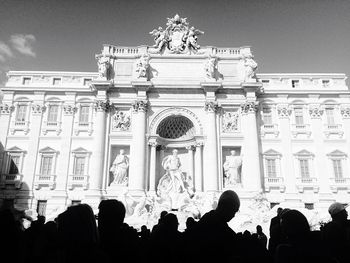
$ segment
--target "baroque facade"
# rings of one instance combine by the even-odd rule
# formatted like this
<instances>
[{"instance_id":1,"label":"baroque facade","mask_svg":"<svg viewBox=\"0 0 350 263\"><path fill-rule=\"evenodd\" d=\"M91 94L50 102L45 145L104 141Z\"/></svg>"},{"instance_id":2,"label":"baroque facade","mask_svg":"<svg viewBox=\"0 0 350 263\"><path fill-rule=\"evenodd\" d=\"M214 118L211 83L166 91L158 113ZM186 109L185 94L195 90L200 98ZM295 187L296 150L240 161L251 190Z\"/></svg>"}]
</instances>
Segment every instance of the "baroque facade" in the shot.
<instances>
[{"instance_id":1,"label":"baroque facade","mask_svg":"<svg viewBox=\"0 0 350 263\"><path fill-rule=\"evenodd\" d=\"M7 84L2 89L4 95L0 108L0 189L0 199L2 203L54 217L69 205L81 202L89 203L96 210L101 198L119 198L127 206L127 215L138 217L148 215L157 208L195 213L207 211L214 206L220 192L226 189L234 189L241 198L243 205L249 205L256 196L263 196L262 202L296 208L326 209L332 201L347 203L350 196L349 158L350 146L350 94L344 74L256 74L257 65L249 47L232 48L200 47L197 41L202 32L189 25L186 19L176 16L168 20L164 30L160 27L150 32L155 38L154 46L124 47L104 44L101 54L96 55L99 72L65 72L9 71Z\"/></svg>"}]
</instances>

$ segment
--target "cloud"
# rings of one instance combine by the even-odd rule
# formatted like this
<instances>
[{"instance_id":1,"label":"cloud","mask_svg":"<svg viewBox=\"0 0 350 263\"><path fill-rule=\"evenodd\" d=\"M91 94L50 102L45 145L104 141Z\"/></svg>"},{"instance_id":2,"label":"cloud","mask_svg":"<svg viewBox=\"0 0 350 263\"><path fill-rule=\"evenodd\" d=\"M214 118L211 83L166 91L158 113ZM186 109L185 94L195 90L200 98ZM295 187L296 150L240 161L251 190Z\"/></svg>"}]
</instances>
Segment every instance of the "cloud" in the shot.
<instances>
[{"instance_id":1,"label":"cloud","mask_svg":"<svg viewBox=\"0 0 350 263\"><path fill-rule=\"evenodd\" d=\"M32 46L36 41L36 39L34 35L29 34L25 35L21 34L14 34L16 35L11 35L10 42L12 43L12 47L16 50L22 54L34 57L36 57L36 53L33 50L33 46Z\"/></svg>"},{"instance_id":2,"label":"cloud","mask_svg":"<svg viewBox=\"0 0 350 263\"><path fill-rule=\"evenodd\" d=\"M13 54L9 46L8 45L1 41L0 42L0 60L1 62L5 62L8 57L13 57Z\"/></svg>"}]
</instances>

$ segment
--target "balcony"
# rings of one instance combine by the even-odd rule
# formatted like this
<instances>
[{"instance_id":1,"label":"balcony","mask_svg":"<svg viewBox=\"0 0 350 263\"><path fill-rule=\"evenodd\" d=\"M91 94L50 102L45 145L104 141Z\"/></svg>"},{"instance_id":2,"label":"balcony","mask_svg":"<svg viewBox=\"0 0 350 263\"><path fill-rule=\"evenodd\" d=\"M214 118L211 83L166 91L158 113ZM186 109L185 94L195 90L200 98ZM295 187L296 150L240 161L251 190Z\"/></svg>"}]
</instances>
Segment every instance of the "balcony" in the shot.
<instances>
[{"instance_id":1,"label":"balcony","mask_svg":"<svg viewBox=\"0 0 350 263\"><path fill-rule=\"evenodd\" d=\"M75 188L81 187L82 188L85 190L89 189L88 188L88 182L89 176L87 175L69 175L68 180L68 189L72 190Z\"/></svg>"},{"instance_id":2,"label":"balcony","mask_svg":"<svg viewBox=\"0 0 350 263\"><path fill-rule=\"evenodd\" d=\"M22 131L26 134L28 134L29 130L29 121L24 121L14 120L13 122L12 120L10 131L11 134L14 135L16 131Z\"/></svg>"},{"instance_id":3,"label":"balcony","mask_svg":"<svg viewBox=\"0 0 350 263\"><path fill-rule=\"evenodd\" d=\"M48 135L46 134L50 131L56 132L57 135L59 135L61 131L61 122L57 121L45 121L43 127L43 129L42 130L44 135Z\"/></svg>"},{"instance_id":4,"label":"balcony","mask_svg":"<svg viewBox=\"0 0 350 263\"><path fill-rule=\"evenodd\" d=\"M77 137L78 136L80 132L87 132L89 136L92 134L93 130L93 122L75 122L74 133Z\"/></svg>"},{"instance_id":5,"label":"balcony","mask_svg":"<svg viewBox=\"0 0 350 263\"><path fill-rule=\"evenodd\" d=\"M13 186L17 189L20 189L21 187L22 181L22 177L24 177L20 174L2 174L0 177L0 188L6 188L6 186Z\"/></svg>"},{"instance_id":6,"label":"balcony","mask_svg":"<svg viewBox=\"0 0 350 263\"><path fill-rule=\"evenodd\" d=\"M279 133L278 126L277 124L264 124L263 126L262 124L261 131L261 136L264 137L265 137L266 134L272 134L276 137L278 137Z\"/></svg>"},{"instance_id":7,"label":"balcony","mask_svg":"<svg viewBox=\"0 0 350 263\"><path fill-rule=\"evenodd\" d=\"M265 177L265 190L268 192L272 190L270 189L276 189L280 191L280 192L284 192L285 190L284 180L283 177Z\"/></svg>"},{"instance_id":8,"label":"balcony","mask_svg":"<svg viewBox=\"0 0 350 263\"><path fill-rule=\"evenodd\" d=\"M324 127L324 133L327 139L328 138L329 138L331 134L335 134L336 135L340 138L342 138L344 133L344 131L342 129L342 125L340 124L325 124Z\"/></svg>"},{"instance_id":9,"label":"balcony","mask_svg":"<svg viewBox=\"0 0 350 263\"><path fill-rule=\"evenodd\" d=\"M331 190L333 193L337 193L339 189L340 190L346 190L349 194L350 192L350 178L330 178L330 186Z\"/></svg>"},{"instance_id":10,"label":"balcony","mask_svg":"<svg viewBox=\"0 0 350 263\"><path fill-rule=\"evenodd\" d=\"M49 187L51 191L52 190L55 188L56 181L55 183L56 175L36 175L35 178L34 187L37 191L38 190L43 187Z\"/></svg>"},{"instance_id":11,"label":"balcony","mask_svg":"<svg viewBox=\"0 0 350 263\"><path fill-rule=\"evenodd\" d=\"M298 190L300 193L304 192L305 189L310 189L314 191L316 194L319 190L319 187L317 183L317 178L313 177L298 177L300 178L296 178L296 186Z\"/></svg>"},{"instance_id":12,"label":"balcony","mask_svg":"<svg viewBox=\"0 0 350 263\"><path fill-rule=\"evenodd\" d=\"M294 138L295 138L300 134L304 134L308 136L306 137L310 137L311 133L310 126L309 124L292 124L291 131Z\"/></svg>"}]
</instances>

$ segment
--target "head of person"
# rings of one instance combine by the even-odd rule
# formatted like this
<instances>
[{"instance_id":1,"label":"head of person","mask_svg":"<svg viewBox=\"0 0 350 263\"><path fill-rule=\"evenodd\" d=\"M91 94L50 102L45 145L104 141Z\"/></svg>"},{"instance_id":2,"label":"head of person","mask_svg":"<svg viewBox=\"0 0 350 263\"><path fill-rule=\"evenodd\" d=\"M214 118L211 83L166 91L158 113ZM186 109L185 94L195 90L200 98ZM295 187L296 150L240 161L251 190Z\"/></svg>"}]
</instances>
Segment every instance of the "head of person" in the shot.
<instances>
[{"instance_id":1,"label":"head of person","mask_svg":"<svg viewBox=\"0 0 350 263\"><path fill-rule=\"evenodd\" d=\"M113 226L118 226L118 227L122 225L124 220L126 211L125 207L123 203L115 199L110 199L108 200L102 200L99 205L98 222L99 228L100 230L100 226L104 226L109 227L115 225Z\"/></svg>"},{"instance_id":2,"label":"head of person","mask_svg":"<svg viewBox=\"0 0 350 263\"><path fill-rule=\"evenodd\" d=\"M283 210L283 208L279 207L278 207L277 211L277 215L280 216Z\"/></svg>"},{"instance_id":3,"label":"head of person","mask_svg":"<svg viewBox=\"0 0 350 263\"><path fill-rule=\"evenodd\" d=\"M238 196L235 191L230 190L226 190L226 191L222 193L219 199L218 204L216 210L220 217L220 218L226 222L229 222L235 215L239 210L240 204L240 200Z\"/></svg>"},{"instance_id":4,"label":"head of person","mask_svg":"<svg viewBox=\"0 0 350 263\"><path fill-rule=\"evenodd\" d=\"M235 150L231 150L231 154L233 157L236 153L236 151Z\"/></svg>"},{"instance_id":5,"label":"head of person","mask_svg":"<svg viewBox=\"0 0 350 263\"><path fill-rule=\"evenodd\" d=\"M120 154L123 155L124 155L125 151L124 149L120 149Z\"/></svg>"},{"instance_id":6,"label":"head of person","mask_svg":"<svg viewBox=\"0 0 350 263\"><path fill-rule=\"evenodd\" d=\"M263 232L262 229L261 225L257 225L256 228L258 234L261 234Z\"/></svg>"},{"instance_id":7,"label":"head of person","mask_svg":"<svg viewBox=\"0 0 350 263\"><path fill-rule=\"evenodd\" d=\"M177 231L179 223L176 215L172 214L173 213L169 213L167 214L166 214L163 220L163 224L165 228L166 229L171 232L176 231Z\"/></svg>"},{"instance_id":8,"label":"head of person","mask_svg":"<svg viewBox=\"0 0 350 263\"><path fill-rule=\"evenodd\" d=\"M81 246L79 247L93 246L97 245L98 241L97 227L95 217L92 209L89 205L85 204L78 204L80 205L72 206L68 207L66 211L60 214L57 218L57 229L60 240L63 246L70 247Z\"/></svg>"},{"instance_id":9,"label":"head of person","mask_svg":"<svg viewBox=\"0 0 350 263\"><path fill-rule=\"evenodd\" d=\"M291 242L295 242L305 240L305 238L310 232L310 227L308 222L306 218L300 211L296 210L290 210L283 212L281 215L281 226L282 230L285 235Z\"/></svg>"},{"instance_id":10,"label":"head of person","mask_svg":"<svg viewBox=\"0 0 350 263\"><path fill-rule=\"evenodd\" d=\"M342 222L340 221L344 221L345 222L347 220L348 214L346 210L346 209L348 205L342 205L344 204L337 202L333 202L335 203L331 204L328 210L328 211L332 218L332 220Z\"/></svg>"},{"instance_id":11,"label":"head of person","mask_svg":"<svg viewBox=\"0 0 350 263\"><path fill-rule=\"evenodd\" d=\"M178 150L174 149L172 152L174 156L177 156Z\"/></svg>"}]
</instances>

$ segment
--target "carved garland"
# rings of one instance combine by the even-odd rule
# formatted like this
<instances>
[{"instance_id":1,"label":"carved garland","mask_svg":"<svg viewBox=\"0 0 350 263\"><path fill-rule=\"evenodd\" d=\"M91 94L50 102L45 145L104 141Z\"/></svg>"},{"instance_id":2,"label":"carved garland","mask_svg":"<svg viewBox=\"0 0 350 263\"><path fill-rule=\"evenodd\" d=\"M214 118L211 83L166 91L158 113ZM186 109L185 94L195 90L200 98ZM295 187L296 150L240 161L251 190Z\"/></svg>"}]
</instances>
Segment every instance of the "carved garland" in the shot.
<instances>
[{"instance_id":1,"label":"carved garland","mask_svg":"<svg viewBox=\"0 0 350 263\"><path fill-rule=\"evenodd\" d=\"M249 102L245 102L245 103L241 105L241 109L242 113L246 114L250 113L254 113L255 114L257 112L258 108L258 103L253 101Z\"/></svg>"},{"instance_id":2,"label":"carved garland","mask_svg":"<svg viewBox=\"0 0 350 263\"><path fill-rule=\"evenodd\" d=\"M147 112L148 108L148 101L141 100L137 100L132 103L132 107L134 112Z\"/></svg>"},{"instance_id":3,"label":"carved garland","mask_svg":"<svg viewBox=\"0 0 350 263\"><path fill-rule=\"evenodd\" d=\"M205 104L205 111L209 113L214 113L218 111L219 107L218 108L218 103L215 101L206 101Z\"/></svg>"},{"instance_id":4,"label":"carved garland","mask_svg":"<svg viewBox=\"0 0 350 263\"><path fill-rule=\"evenodd\" d=\"M77 109L78 108L74 105L70 104L65 104L63 107L65 115L71 115L75 113Z\"/></svg>"},{"instance_id":5,"label":"carved garland","mask_svg":"<svg viewBox=\"0 0 350 263\"><path fill-rule=\"evenodd\" d=\"M350 118L350 106L345 106L347 107L342 107L341 110L341 114L344 119L346 119Z\"/></svg>"},{"instance_id":6,"label":"carved garland","mask_svg":"<svg viewBox=\"0 0 350 263\"><path fill-rule=\"evenodd\" d=\"M45 105L36 104L32 104L31 107L32 113L35 115L39 115L43 113L45 111L46 107Z\"/></svg>"},{"instance_id":7,"label":"carved garland","mask_svg":"<svg viewBox=\"0 0 350 263\"><path fill-rule=\"evenodd\" d=\"M309 112L311 117L311 118L315 119L316 118L321 118L321 117L323 114L324 110L322 109L318 106L310 106Z\"/></svg>"},{"instance_id":8,"label":"carved garland","mask_svg":"<svg viewBox=\"0 0 350 263\"><path fill-rule=\"evenodd\" d=\"M1 104L0 106L0 110L1 114L9 114L13 111L15 107L12 105L5 104Z\"/></svg>"},{"instance_id":9,"label":"carved garland","mask_svg":"<svg viewBox=\"0 0 350 263\"><path fill-rule=\"evenodd\" d=\"M281 118L289 118L292 112L292 111L289 107L288 105L278 105L277 109L278 115Z\"/></svg>"},{"instance_id":10,"label":"carved garland","mask_svg":"<svg viewBox=\"0 0 350 263\"><path fill-rule=\"evenodd\" d=\"M110 109L110 105L109 100L96 100L95 103L94 108L97 112L101 112L102 111L106 112Z\"/></svg>"}]
</instances>

